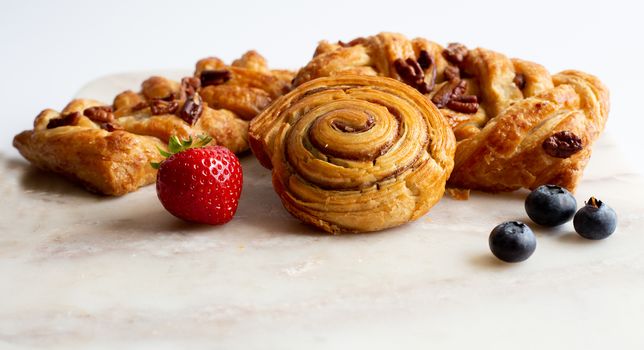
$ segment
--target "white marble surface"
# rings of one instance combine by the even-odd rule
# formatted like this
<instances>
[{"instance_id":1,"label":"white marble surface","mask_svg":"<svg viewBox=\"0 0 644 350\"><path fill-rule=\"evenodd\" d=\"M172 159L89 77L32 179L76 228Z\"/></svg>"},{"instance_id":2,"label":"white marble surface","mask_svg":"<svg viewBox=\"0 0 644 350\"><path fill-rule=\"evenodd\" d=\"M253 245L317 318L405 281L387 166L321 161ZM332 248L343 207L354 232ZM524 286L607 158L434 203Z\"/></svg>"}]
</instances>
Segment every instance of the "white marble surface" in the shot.
<instances>
[{"instance_id":1,"label":"white marble surface","mask_svg":"<svg viewBox=\"0 0 644 350\"><path fill-rule=\"evenodd\" d=\"M643 176L630 169L607 134L599 141L577 194L579 204L594 194L616 209L620 220L616 234L603 242L581 240L570 223L551 231L532 226L538 237L537 251L527 262L508 265L495 260L487 248L487 235L496 224L509 219L528 220L523 209L524 191L503 195L474 194L468 202L444 198L429 214L414 223L379 233L333 237L321 234L289 217L270 186L270 174L249 155L243 158L244 188L238 212L233 222L216 228L180 222L162 209L152 186L120 198L103 198L92 195L56 176L41 172L11 154L0 155L0 349L54 348L141 349L227 349L410 348L635 349L644 347L644 226ZM134 88L144 73L104 78L87 86L79 95L106 98L121 88Z\"/></svg>"}]
</instances>

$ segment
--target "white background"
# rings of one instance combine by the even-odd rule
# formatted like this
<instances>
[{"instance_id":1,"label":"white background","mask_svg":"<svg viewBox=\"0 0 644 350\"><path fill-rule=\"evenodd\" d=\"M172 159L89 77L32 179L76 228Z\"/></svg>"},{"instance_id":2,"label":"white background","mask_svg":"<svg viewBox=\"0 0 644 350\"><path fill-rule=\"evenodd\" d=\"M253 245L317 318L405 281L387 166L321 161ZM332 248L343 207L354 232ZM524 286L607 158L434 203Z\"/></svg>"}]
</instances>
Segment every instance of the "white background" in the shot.
<instances>
[{"instance_id":1,"label":"white background","mask_svg":"<svg viewBox=\"0 0 644 350\"><path fill-rule=\"evenodd\" d=\"M394 0L357 2L320 0L315 2L237 1L218 2L192 1L4 1L0 15L0 73L2 104L0 152L16 153L11 146L11 138L19 131L30 128L34 117L44 108L60 109L88 81L107 74L130 71L175 68L191 69L197 59L213 54L230 62L248 49L256 49L266 57L272 66L295 69L309 61L319 39L346 40L385 31L398 31L410 37L421 36L443 44L452 41L493 49L509 55L541 63L552 72L570 68L587 71L600 77L610 87L612 108L608 128L635 162L643 145L644 96L641 92L644 32L644 12L635 2L601 1L566 2L562 1L501 2L485 1L427 1L407 2Z\"/></svg>"}]
</instances>

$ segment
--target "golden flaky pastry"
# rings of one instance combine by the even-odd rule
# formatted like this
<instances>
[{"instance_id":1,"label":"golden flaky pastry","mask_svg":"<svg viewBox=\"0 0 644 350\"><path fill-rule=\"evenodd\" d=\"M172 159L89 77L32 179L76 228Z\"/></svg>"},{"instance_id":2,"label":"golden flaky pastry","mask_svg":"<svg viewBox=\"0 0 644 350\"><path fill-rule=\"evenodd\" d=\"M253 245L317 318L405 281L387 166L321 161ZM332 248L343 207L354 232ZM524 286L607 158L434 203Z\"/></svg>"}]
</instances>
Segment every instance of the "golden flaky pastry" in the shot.
<instances>
[{"instance_id":1,"label":"golden flaky pastry","mask_svg":"<svg viewBox=\"0 0 644 350\"><path fill-rule=\"evenodd\" d=\"M443 195L446 181L452 169L455 141L448 124L435 107L422 95L412 88L393 79L362 76L343 76L317 79L304 84L279 99L251 122L249 133L252 150L263 165L272 169L273 184L286 209L298 219L332 233L377 231L414 220L425 214Z\"/></svg>"},{"instance_id":2,"label":"golden flaky pastry","mask_svg":"<svg viewBox=\"0 0 644 350\"><path fill-rule=\"evenodd\" d=\"M499 53L480 48L469 50L464 45L453 43L444 48L436 43L420 38L409 40L400 34L382 33L373 36L335 44L323 41L319 45L312 60L299 72L294 80L296 86L318 77L337 77L347 74L357 74L395 78L413 87L430 98L446 118L454 131L457 142L454 169L447 185L455 188L491 191L509 191L524 187L533 188L546 183L559 185L574 191L590 156L592 145L604 128L609 110L609 93L603 84L594 76L579 71L567 70L551 76L541 65L518 59L510 59Z\"/></svg>"},{"instance_id":3,"label":"golden flaky pastry","mask_svg":"<svg viewBox=\"0 0 644 350\"><path fill-rule=\"evenodd\" d=\"M61 113L48 109L40 113L34 123L34 129L20 133L14 138L13 143L23 156L39 168L61 174L83 185L91 191L109 195L121 195L134 190L155 180L156 172L150 165L150 161L159 161L161 158L157 147L164 148L164 144L157 138L138 135L115 128L115 124L99 123L82 114L84 110L102 106L100 102L89 100L74 100L65 107Z\"/></svg>"},{"instance_id":4,"label":"golden flaky pastry","mask_svg":"<svg viewBox=\"0 0 644 350\"><path fill-rule=\"evenodd\" d=\"M108 195L121 195L134 190L141 186L154 182L156 173L149 163L161 159L157 147L163 149L171 136L176 135L183 139L205 135L211 136L215 144L225 146L237 154L248 149L248 122L269 104L275 98L288 91L293 74L287 71L269 70L264 59L254 51L249 51L229 66L216 58L207 58L198 62L194 76L183 78L180 83L161 77L151 77L142 83L140 92L126 91L116 96L111 105L85 99L74 100L60 113L49 109L42 112L36 119L33 130L25 131L14 137L14 145L24 157L40 168L59 173L79 182L92 191Z\"/></svg>"}]
</instances>

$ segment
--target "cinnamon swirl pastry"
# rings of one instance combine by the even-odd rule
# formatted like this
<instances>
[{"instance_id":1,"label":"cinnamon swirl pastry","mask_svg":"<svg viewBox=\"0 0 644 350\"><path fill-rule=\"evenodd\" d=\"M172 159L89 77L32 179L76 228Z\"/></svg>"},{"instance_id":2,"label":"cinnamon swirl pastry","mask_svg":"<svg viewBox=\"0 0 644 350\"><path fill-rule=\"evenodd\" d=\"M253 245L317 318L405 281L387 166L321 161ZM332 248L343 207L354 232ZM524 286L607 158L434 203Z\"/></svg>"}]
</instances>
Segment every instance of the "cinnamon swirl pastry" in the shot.
<instances>
[{"instance_id":1,"label":"cinnamon swirl pastry","mask_svg":"<svg viewBox=\"0 0 644 350\"><path fill-rule=\"evenodd\" d=\"M49 109L42 112L36 119L33 130L25 131L14 137L14 145L24 157L40 168L59 173L79 182L92 191L108 195L121 195L134 190L141 186L154 182L156 173L149 163L161 159L157 147L163 148L171 136L176 135L183 139L205 135L211 136L216 144L225 146L237 154L248 149L248 121L266 107L272 100L288 90L293 74L287 71L269 70L264 59L254 51L250 51L229 66L215 57L198 61L194 77L187 77L178 82L160 77L151 77L142 83L140 92L126 91L118 95L110 105L87 99L74 100L60 113Z\"/></svg>"},{"instance_id":2,"label":"cinnamon swirl pastry","mask_svg":"<svg viewBox=\"0 0 644 350\"><path fill-rule=\"evenodd\" d=\"M454 169L448 183L449 187L490 191L511 191L523 187L532 189L546 183L559 185L574 191L591 153L591 147L604 128L609 110L609 93L605 86L594 76L579 71L567 70L551 76L542 65L518 59L510 59L500 53L480 48L470 50L462 44L453 43L444 48L433 42L420 38L409 40L400 34L382 33L374 36L334 44L324 41L320 43L312 60L299 71L294 81L294 86L319 77L356 74L391 77L406 83L427 96L440 109L455 133L457 144Z\"/></svg>"},{"instance_id":3,"label":"cinnamon swirl pastry","mask_svg":"<svg viewBox=\"0 0 644 350\"><path fill-rule=\"evenodd\" d=\"M272 171L273 184L286 209L298 219L332 233L376 231L403 224L424 215L443 195L446 181L452 169L455 141L449 126L436 108L422 95L412 88L393 79L363 76L341 76L310 81L278 99L256 118L251 121L249 132L251 147L260 162Z\"/></svg>"}]
</instances>

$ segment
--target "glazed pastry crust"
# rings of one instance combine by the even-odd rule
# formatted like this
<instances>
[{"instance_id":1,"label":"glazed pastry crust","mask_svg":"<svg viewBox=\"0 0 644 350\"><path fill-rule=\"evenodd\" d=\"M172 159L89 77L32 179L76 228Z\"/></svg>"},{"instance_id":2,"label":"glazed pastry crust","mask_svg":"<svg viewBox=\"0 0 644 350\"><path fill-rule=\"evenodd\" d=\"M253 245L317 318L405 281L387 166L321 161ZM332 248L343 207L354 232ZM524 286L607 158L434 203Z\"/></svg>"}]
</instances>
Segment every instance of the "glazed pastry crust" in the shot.
<instances>
[{"instance_id":1,"label":"glazed pastry crust","mask_svg":"<svg viewBox=\"0 0 644 350\"><path fill-rule=\"evenodd\" d=\"M247 121L253 118L263 110L275 99L290 90L291 81L294 77L294 73L286 70L270 70L265 59L255 51L249 51L240 58L236 60L229 66L225 65L220 59L213 57L206 58L196 62L195 77L200 77L204 71L212 70L228 72L228 80L219 84L201 87L200 93L205 102L213 109L225 109L231 111L237 116Z\"/></svg>"},{"instance_id":2,"label":"glazed pastry crust","mask_svg":"<svg viewBox=\"0 0 644 350\"><path fill-rule=\"evenodd\" d=\"M249 122L241 118L229 110L211 108L205 102L201 114L194 124L189 123L177 116L177 112L157 114L153 113L152 105L156 100L160 100L167 96L181 96L180 84L165 78L156 76L148 79L142 83L142 90L138 94L131 91L126 91L116 96L113 105L115 109L114 114L119 125L129 132L140 135L146 135L156 137L166 144L171 136L175 135L182 139L194 138L200 135L210 135L213 139L213 144L225 146L235 153L240 153L248 149L247 130ZM178 99L173 101L176 105L176 111L181 111L186 101Z\"/></svg>"},{"instance_id":3,"label":"glazed pastry crust","mask_svg":"<svg viewBox=\"0 0 644 350\"><path fill-rule=\"evenodd\" d=\"M609 94L607 89L595 76L570 69L551 76L542 65L518 59L511 59L497 52L480 48L470 50L462 45L451 45L445 48L433 42L420 38L410 40L399 34L381 33L374 36L356 39L348 43L320 43L312 60L299 71L294 81L295 86L316 78L358 74L390 77L405 82L421 91L436 104L454 131L457 142L454 171L447 185L456 188L481 190L495 192L537 187L546 183L559 185L574 191L591 153L592 145L604 128L609 110ZM563 132L574 135L573 140L562 140L569 144L578 143L581 147L571 154L544 146ZM404 71L417 64L422 74L411 74ZM450 89L452 82L463 84L462 92Z\"/></svg>"},{"instance_id":4,"label":"glazed pastry crust","mask_svg":"<svg viewBox=\"0 0 644 350\"><path fill-rule=\"evenodd\" d=\"M39 168L61 174L81 184L90 191L108 195L122 195L154 181L157 172L150 166L150 162L161 160L157 147L164 149L164 144L156 138L137 135L120 130L112 132L103 129L83 115L75 125L63 126L51 129L45 128L50 120L60 118L61 114L53 110L45 110L36 118L34 130L24 131L15 137L13 143L23 156ZM98 102L89 100L74 100L63 110L64 114L81 111L88 107L102 105Z\"/></svg>"},{"instance_id":5,"label":"glazed pastry crust","mask_svg":"<svg viewBox=\"0 0 644 350\"><path fill-rule=\"evenodd\" d=\"M446 181L452 168L455 145L453 134L438 110L415 90L395 80L386 78L347 75L339 77L318 79L304 84L279 99L250 123L249 135L252 150L263 165L271 169L274 188L286 209L293 215L303 221L331 233L362 232L376 231L400 225L424 215L443 195Z\"/></svg>"},{"instance_id":6,"label":"glazed pastry crust","mask_svg":"<svg viewBox=\"0 0 644 350\"><path fill-rule=\"evenodd\" d=\"M215 58L202 59L197 65L194 77L188 77L179 82L155 76L142 82L140 92L126 91L116 96L111 106L96 101L85 99L74 100L60 113L50 109L44 110L35 120L33 130L25 131L16 136L13 144L26 159L40 168L61 174L83 185L91 191L107 195L122 195L155 181L157 171L151 167L150 162L162 160L158 149L164 149L171 136L175 135L183 139L205 135L211 136L215 144L225 146L237 154L248 150L248 123L275 98L288 90L294 73L280 70L269 70L263 57L254 51L249 51L230 66ZM215 76L221 75L227 79L211 81L202 78L202 72L209 69L216 69Z\"/></svg>"},{"instance_id":7,"label":"glazed pastry crust","mask_svg":"<svg viewBox=\"0 0 644 350\"><path fill-rule=\"evenodd\" d=\"M461 188L471 188L494 192L515 190L522 187L533 189L543 184L556 184L574 190L591 155L591 145L598 137L605 123L608 110L608 92L595 77L576 71L565 71L552 77L555 87L514 103L484 126L478 133L459 142L454 168L458 170L449 181L451 186ZM583 148L575 154L565 158L555 157L545 152L542 145L546 139L560 132L570 132L580 137Z\"/></svg>"}]
</instances>

